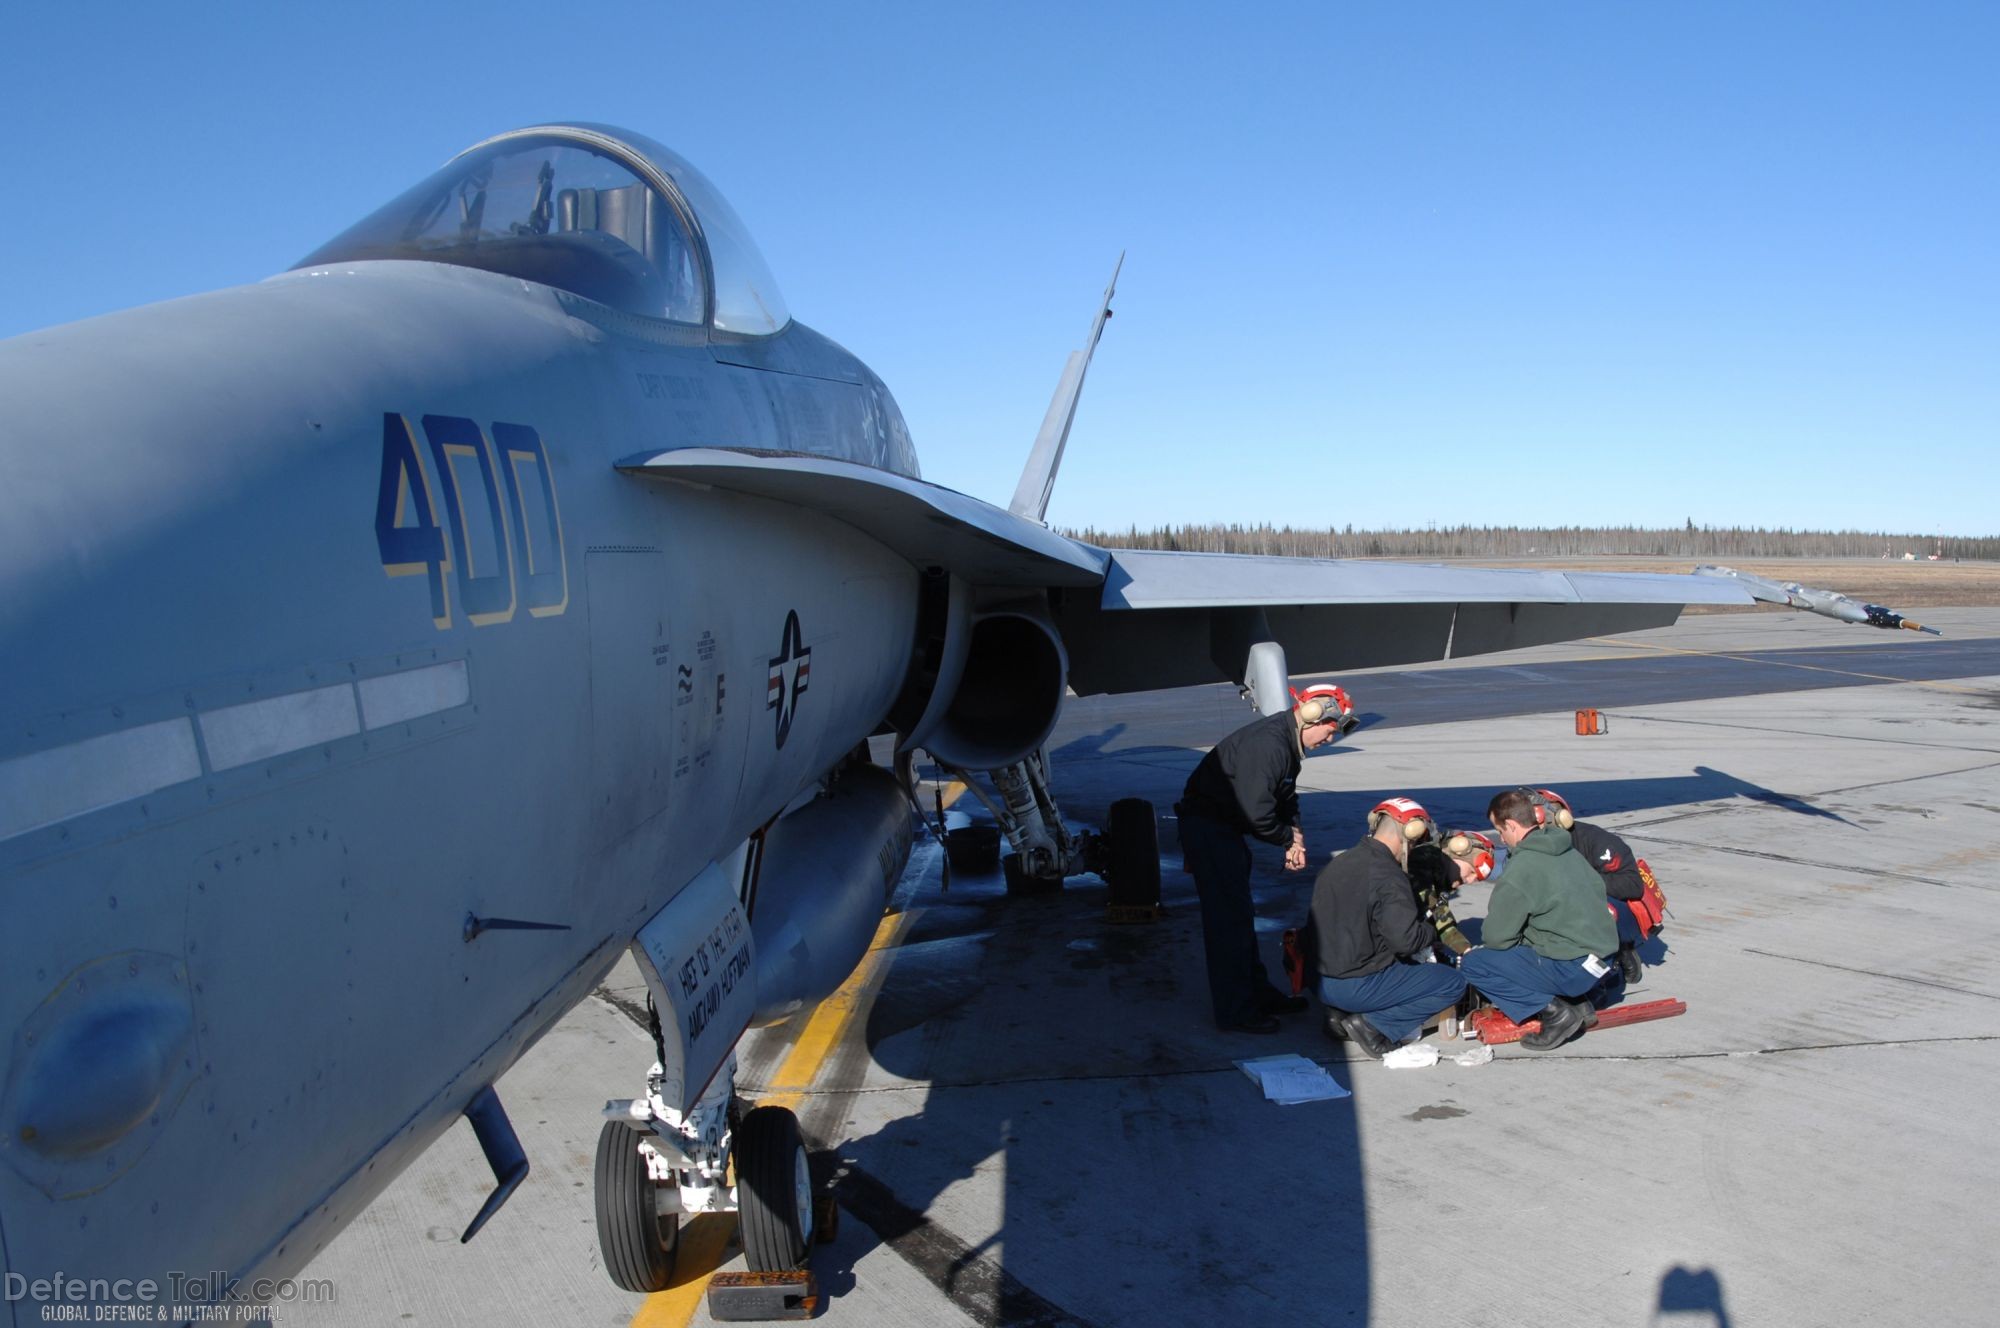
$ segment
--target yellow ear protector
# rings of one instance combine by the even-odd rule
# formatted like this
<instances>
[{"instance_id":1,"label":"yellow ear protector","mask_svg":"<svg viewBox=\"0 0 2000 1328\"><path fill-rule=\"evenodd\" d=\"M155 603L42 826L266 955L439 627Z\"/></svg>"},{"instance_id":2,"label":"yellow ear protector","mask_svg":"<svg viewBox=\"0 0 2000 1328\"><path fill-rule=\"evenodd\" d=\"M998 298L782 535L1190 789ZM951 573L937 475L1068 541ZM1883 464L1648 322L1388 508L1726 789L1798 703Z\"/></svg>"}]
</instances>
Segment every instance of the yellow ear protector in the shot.
<instances>
[{"instance_id":1,"label":"yellow ear protector","mask_svg":"<svg viewBox=\"0 0 2000 1328\"><path fill-rule=\"evenodd\" d=\"M1575 822L1573 815L1565 800L1551 790L1539 790L1521 786L1518 791L1530 799L1534 809L1536 828L1545 826L1552 818L1560 828L1566 831L1572 828Z\"/></svg>"},{"instance_id":2,"label":"yellow ear protector","mask_svg":"<svg viewBox=\"0 0 2000 1328\"><path fill-rule=\"evenodd\" d=\"M1322 685L1310 689L1302 696L1295 692L1295 715L1302 728L1329 722L1341 724L1352 704L1339 688Z\"/></svg>"},{"instance_id":3,"label":"yellow ear protector","mask_svg":"<svg viewBox=\"0 0 2000 1328\"><path fill-rule=\"evenodd\" d=\"M1400 823L1404 840L1413 844L1420 841L1430 834L1431 828L1427 814L1421 806L1412 800L1398 797L1385 800L1369 812L1367 819L1368 830L1371 835L1375 833L1384 817L1393 818Z\"/></svg>"},{"instance_id":4,"label":"yellow ear protector","mask_svg":"<svg viewBox=\"0 0 2000 1328\"><path fill-rule=\"evenodd\" d=\"M1486 835L1467 831L1455 831L1442 844L1443 852L1449 857L1469 863L1478 879L1485 880L1490 877L1496 864L1492 841Z\"/></svg>"}]
</instances>

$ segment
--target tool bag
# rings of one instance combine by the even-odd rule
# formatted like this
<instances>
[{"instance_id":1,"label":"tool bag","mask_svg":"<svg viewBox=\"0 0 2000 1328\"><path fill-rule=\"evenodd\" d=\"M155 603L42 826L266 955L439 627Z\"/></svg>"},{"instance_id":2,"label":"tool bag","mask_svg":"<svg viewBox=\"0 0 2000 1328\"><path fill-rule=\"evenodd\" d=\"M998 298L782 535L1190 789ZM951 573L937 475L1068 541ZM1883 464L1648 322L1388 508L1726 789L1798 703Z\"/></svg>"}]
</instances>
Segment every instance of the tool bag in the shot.
<instances>
[{"instance_id":1,"label":"tool bag","mask_svg":"<svg viewBox=\"0 0 2000 1328\"><path fill-rule=\"evenodd\" d=\"M1308 994L1308 967L1307 954L1310 947L1311 925L1309 918L1307 923L1299 927L1285 928L1282 938L1283 966L1290 980L1291 995L1298 996Z\"/></svg>"},{"instance_id":2,"label":"tool bag","mask_svg":"<svg viewBox=\"0 0 2000 1328\"><path fill-rule=\"evenodd\" d=\"M1642 892L1639 898L1622 902L1630 909L1646 938L1651 939L1661 928L1666 912L1666 899L1657 879L1643 859L1638 859L1634 864L1642 882Z\"/></svg>"}]
</instances>

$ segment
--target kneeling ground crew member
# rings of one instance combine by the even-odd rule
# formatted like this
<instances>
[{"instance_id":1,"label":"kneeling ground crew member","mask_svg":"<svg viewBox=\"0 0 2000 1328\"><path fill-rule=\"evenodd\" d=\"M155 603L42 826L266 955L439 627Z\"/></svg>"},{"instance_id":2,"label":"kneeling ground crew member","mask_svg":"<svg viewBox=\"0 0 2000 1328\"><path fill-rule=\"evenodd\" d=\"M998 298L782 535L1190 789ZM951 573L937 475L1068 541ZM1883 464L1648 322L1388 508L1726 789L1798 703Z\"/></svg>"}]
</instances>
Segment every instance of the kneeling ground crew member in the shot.
<instances>
[{"instance_id":1,"label":"kneeling ground crew member","mask_svg":"<svg viewBox=\"0 0 2000 1328\"><path fill-rule=\"evenodd\" d=\"M1642 899L1645 887L1638 870L1636 855L1622 838L1601 826L1576 820L1569 803L1553 790L1542 789L1539 795L1556 810L1556 823L1569 831L1574 848L1600 875L1618 933L1619 946L1617 961L1625 982L1636 983L1643 977L1643 966L1635 947L1647 937L1629 903Z\"/></svg>"},{"instance_id":2,"label":"kneeling ground crew member","mask_svg":"<svg viewBox=\"0 0 2000 1328\"><path fill-rule=\"evenodd\" d=\"M1342 690L1318 685L1301 696L1293 709L1257 719L1226 737L1195 768L1176 807L1186 864L1196 883L1201 908L1206 966L1215 1020L1225 1030L1274 1034L1280 1026L1275 1014L1302 1011L1308 1002L1280 991L1268 978L1258 951L1249 881L1252 863L1246 833L1285 849L1285 869L1302 870L1307 862L1295 785L1304 752L1335 738L1352 709Z\"/></svg>"},{"instance_id":3,"label":"kneeling ground crew member","mask_svg":"<svg viewBox=\"0 0 2000 1328\"><path fill-rule=\"evenodd\" d=\"M1411 846L1429 835L1428 815L1408 798L1391 798L1369 812L1369 836L1331 860L1315 882L1308 931L1319 974L1318 992L1327 1008L1326 1029L1357 1042L1368 1055L1378 1058L1421 1031L1423 1020L1456 1003L1466 986L1466 977L1448 964L1428 961L1439 932L1420 910L1406 869Z\"/></svg>"},{"instance_id":4,"label":"kneeling ground crew member","mask_svg":"<svg viewBox=\"0 0 2000 1328\"><path fill-rule=\"evenodd\" d=\"M1482 932L1482 945L1464 956L1461 967L1468 981L1518 1024L1539 1017L1543 1028L1522 1038L1522 1046L1540 1051L1560 1046L1596 1020L1585 997L1609 969L1602 957L1616 952L1617 932L1605 902L1600 879L1573 849L1570 836L1524 788L1496 794L1489 805L1489 817L1510 854L1492 894Z\"/></svg>"}]
</instances>

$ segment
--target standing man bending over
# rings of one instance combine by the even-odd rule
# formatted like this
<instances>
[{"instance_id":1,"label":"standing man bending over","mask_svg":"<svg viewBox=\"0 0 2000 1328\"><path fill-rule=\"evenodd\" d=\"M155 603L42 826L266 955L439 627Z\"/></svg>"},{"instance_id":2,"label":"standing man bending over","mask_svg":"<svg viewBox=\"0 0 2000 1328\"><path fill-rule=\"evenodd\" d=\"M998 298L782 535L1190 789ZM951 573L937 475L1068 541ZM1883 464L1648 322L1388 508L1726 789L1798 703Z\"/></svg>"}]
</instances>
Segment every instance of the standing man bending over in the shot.
<instances>
[{"instance_id":1,"label":"standing man bending over","mask_svg":"<svg viewBox=\"0 0 2000 1328\"><path fill-rule=\"evenodd\" d=\"M1489 818L1510 854L1492 894L1482 932L1482 945L1464 956L1461 967L1468 981L1518 1024L1539 1016L1543 1028L1522 1038L1523 1047L1542 1051L1560 1046L1595 1021L1594 1011L1582 999L1608 970L1603 956L1616 954L1618 936L1597 873L1573 849L1569 833L1538 807L1530 791L1518 788L1497 794L1489 803Z\"/></svg>"},{"instance_id":2,"label":"standing man bending over","mask_svg":"<svg viewBox=\"0 0 2000 1328\"><path fill-rule=\"evenodd\" d=\"M1376 1059L1419 1032L1425 1019L1456 1003L1467 984L1465 976L1448 964L1428 961L1439 932L1418 908L1407 869L1410 848L1430 835L1425 809L1409 798L1386 799L1368 814L1369 836L1332 859L1315 882L1309 928L1319 973L1318 991L1326 1007L1326 1032L1343 1034Z\"/></svg>"},{"instance_id":3,"label":"standing man bending over","mask_svg":"<svg viewBox=\"0 0 2000 1328\"><path fill-rule=\"evenodd\" d=\"M1252 860L1245 834L1285 849L1285 870L1303 870L1307 860L1295 785L1304 752L1335 738L1353 711L1343 691L1330 685L1309 688L1291 710L1260 718L1230 734L1203 758L1188 780L1176 809L1187 866L1195 880L1201 907L1206 964L1215 1020L1225 1030L1274 1034L1280 1026L1275 1014L1302 1011L1308 1002L1280 991L1270 980L1258 952L1249 882Z\"/></svg>"}]
</instances>

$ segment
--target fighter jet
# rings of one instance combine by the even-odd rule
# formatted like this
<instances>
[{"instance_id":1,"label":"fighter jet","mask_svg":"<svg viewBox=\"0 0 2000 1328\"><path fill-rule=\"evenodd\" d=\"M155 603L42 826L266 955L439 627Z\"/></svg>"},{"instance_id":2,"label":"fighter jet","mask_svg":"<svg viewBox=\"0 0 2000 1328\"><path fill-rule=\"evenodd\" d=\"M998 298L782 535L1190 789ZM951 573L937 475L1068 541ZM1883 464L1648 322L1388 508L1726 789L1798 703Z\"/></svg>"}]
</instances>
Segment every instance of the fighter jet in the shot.
<instances>
[{"instance_id":1,"label":"fighter jet","mask_svg":"<svg viewBox=\"0 0 2000 1328\"><path fill-rule=\"evenodd\" d=\"M596 1169L599 1233L610 1275L631 1290L665 1283L682 1214L738 1207L753 1268L795 1267L812 1235L813 1208L796 1121L778 1108L738 1111L733 1048L746 1028L788 1018L831 993L858 962L911 848L914 753L987 788L1017 875L1054 880L1088 867L1093 844L1062 816L1043 747L1066 695L1232 680L1274 711L1289 674L1441 659L1672 623L1684 603L1750 602L1730 580L1104 551L1049 530L1045 512L1086 368L1111 307L1108 289L1006 508L925 482L896 400L865 364L791 316L744 223L698 170L650 138L599 125L549 123L483 141L267 281L56 327L0 344L0 647L0 1026L0 1244L9 1274L108 1303L141 1278L198 1277L196 1299L298 1272L422 1150L466 1116L497 1178L467 1237L493 1216L529 1165L491 1085L630 949L651 989L657 1047L607 1109ZM11 1283L0 1322L40 1320ZM869 761L869 738L894 734L895 768Z\"/></svg>"}]
</instances>

